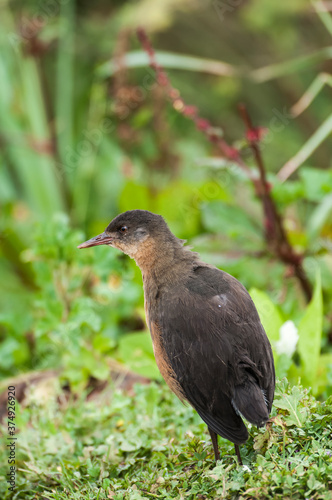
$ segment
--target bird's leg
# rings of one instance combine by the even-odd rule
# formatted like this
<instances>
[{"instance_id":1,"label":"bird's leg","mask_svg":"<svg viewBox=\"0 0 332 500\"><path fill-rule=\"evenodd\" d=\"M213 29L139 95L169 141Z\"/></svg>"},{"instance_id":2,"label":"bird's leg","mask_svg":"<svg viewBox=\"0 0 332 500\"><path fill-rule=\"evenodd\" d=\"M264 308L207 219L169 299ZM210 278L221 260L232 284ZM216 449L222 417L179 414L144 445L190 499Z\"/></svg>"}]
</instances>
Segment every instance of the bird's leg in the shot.
<instances>
[{"instance_id":1,"label":"bird's leg","mask_svg":"<svg viewBox=\"0 0 332 500\"><path fill-rule=\"evenodd\" d=\"M211 438L213 446L215 458L216 461L220 460L220 455L218 447L218 441L217 434L208 427L208 428Z\"/></svg>"},{"instance_id":2,"label":"bird's leg","mask_svg":"<svg viewBox=\"0 0 332 500\"><path fill-rule=\"evenodd\" d=\"M243 464L240 452L239 445L235 444L234 443L235 449L235 451L240 465L243 466Z\"/></svg>"}]
</instances>

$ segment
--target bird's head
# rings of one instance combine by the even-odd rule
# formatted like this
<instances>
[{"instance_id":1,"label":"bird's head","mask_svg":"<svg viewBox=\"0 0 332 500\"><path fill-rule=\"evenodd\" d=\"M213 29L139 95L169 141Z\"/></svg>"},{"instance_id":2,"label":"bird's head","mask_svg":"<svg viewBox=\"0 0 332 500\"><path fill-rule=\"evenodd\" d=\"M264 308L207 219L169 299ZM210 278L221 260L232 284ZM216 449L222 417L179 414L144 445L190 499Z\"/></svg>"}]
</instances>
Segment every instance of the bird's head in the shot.
<instances>
[{"instance_id":1,"label":"bird's head","mask_svg":"<svg viewBox=\"0 0 332 500\"><path fill-rule=\"evenodd\" d=\"M133 258L139 263L140 256L146 256L162 244L163 241L170 241L176 239L169 229L162 216L154 214L148 211L140 210L131 210L123 213L114 218L107 227L103 233L79 245L79 249L100 245L108 245L119 249Z\"/></svg>"}]
</instances>

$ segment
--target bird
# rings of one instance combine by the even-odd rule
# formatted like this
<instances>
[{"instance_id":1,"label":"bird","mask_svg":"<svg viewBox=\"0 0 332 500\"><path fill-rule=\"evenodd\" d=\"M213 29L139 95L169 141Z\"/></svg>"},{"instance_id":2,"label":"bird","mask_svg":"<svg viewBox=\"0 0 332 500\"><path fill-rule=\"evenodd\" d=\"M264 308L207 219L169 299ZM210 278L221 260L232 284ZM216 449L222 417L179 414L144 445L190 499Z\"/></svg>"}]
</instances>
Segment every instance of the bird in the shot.
<instances>
[{"instance_id":1,"label":"bird","mask_svg":"<svg viewBox=\"0 0 332 500\"><path fill-rule=\"evenodd\" d=\"M206 424L211 437L215 459L219 461L218 435L234 443L239 464L243 466L239 446L248 440L248 431L242 417L259 428L268 422L273 402L275 386L275 370L271 346L252 299L244 286L234 277L222 270L200 260L200 256L173 234L162 216L145 210L130 210L116 216L102 233L79 245L79 249L102 245L108 245L120 250L135 260L142 273L146 319L151 335L155 359L160 372L168 386L182 402L190 404Z\"/></svg>"}]
</instances>

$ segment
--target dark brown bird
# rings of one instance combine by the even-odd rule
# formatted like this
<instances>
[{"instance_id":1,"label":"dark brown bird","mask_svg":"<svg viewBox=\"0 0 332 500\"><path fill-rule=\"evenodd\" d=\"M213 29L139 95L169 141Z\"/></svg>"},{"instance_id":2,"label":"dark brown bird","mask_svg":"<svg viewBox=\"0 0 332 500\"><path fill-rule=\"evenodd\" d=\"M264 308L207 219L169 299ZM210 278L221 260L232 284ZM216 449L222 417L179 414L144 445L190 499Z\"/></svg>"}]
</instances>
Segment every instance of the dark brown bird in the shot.
<instances>
[{"instance_id":1,"label":"dark brown bird","mask_svg":"<svg viewBox=\"0 0 332 500\"><path fill-rule=\"evenodd\" d=\"M275 376L273 357L271 347L253 302L247 291L241 283L229 274L201 261L198 254L184 246L184 241L174 236L161 216L142 210L132 210L119 215L111 222L103 233L81 244L77 248L85 248L105 244L119 249L134 259L142 271L147 322L151 334L156 361L161 374L172 391L183 401L188 401L207 425L211 436L216 460L220 458L217 439L217 434L233 442L240 463L242 464L239 448L248 438L248 433L241 417L245 417L250 423L260 427L268 421L274 396Z\"/></svg>"}]
</instances>

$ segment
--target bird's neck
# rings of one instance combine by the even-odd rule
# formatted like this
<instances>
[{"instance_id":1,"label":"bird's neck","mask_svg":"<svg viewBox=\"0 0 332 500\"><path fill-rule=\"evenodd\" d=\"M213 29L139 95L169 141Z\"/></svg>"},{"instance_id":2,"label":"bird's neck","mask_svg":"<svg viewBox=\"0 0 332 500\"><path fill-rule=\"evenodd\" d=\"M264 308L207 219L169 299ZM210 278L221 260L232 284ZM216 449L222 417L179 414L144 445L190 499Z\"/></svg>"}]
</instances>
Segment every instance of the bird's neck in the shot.
<instances>
[{"instance_id":1,"label":"bird's neck","mask_svg":"<svg viewBox=\"0 0 332 500\"><path fill-rule=\"evenodd\" d=\"M192 269L193 263L198 257L196 253L190 251L187 247L183 247L183 242L175 237L174 241L163 242L152 239L146 242L143 252L137 252L134 257L137 264L141 270L144 282L147 280L151 282L151 279L156 285L178 282L183 277L187 276L189 270Z\"/></svg>"}]
</instances>

